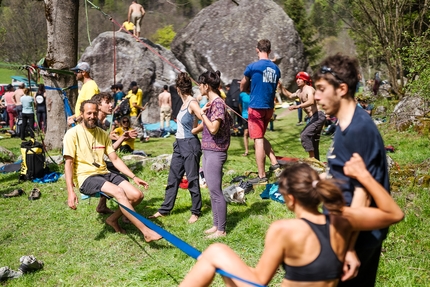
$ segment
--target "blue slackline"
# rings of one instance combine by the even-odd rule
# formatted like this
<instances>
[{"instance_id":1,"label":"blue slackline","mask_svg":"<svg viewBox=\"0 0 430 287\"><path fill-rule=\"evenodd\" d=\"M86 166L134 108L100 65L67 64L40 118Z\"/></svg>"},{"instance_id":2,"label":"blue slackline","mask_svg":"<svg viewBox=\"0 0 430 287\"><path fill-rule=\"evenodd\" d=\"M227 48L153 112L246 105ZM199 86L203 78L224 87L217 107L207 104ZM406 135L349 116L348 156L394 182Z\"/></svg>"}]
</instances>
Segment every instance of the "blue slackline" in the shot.
<instances>
[{"instance_id":1,"label":"blue slackline","mask_svg":"<svg viewBox=\"0 0 430 287\"><path fill-rule=\"evenodd\" d=\"M67 118L73 115L68 99L67 95L65 91L69 89L76 89L79 87L77 86L71 86L67 88L59 88L47 86L45 86L45 89L48 90L52 90L61 91L63 95L63 97L62 97L64 105L65 111L66 121L67 119Z\"/></svg>"},{"instance_id":2,"label":"blue slackline","mask_svg":"<svg viewBox=\"0 0 430 287\"><path fill-rule=\"evenodd\" d=\"M101 194L109 199L111 199L139 220L149 228L156 232L173 245L178 248L186 254L195 259L197 259L201 254L201 252L184 241L171 233L160 227L151 221L147 219L141 215L118 202L117 200L109 196L102 192L99 193ZM252 286L259 287L266 287L268 286L258 284L239 277L229 273L221 269L216 269L216 272L221 275L230 278L246 283Z\"/></svg>"}]
</instances>

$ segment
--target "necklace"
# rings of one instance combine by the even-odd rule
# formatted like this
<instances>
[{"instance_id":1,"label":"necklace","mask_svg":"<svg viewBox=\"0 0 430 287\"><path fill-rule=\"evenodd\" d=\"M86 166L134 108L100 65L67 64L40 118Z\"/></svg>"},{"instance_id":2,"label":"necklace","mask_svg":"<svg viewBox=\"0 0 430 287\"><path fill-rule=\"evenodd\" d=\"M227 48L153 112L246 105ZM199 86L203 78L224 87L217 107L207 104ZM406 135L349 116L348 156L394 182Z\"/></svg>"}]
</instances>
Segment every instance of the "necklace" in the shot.
<instances>
[{"instance_id":1,"label":"necklace","mask_svg":"<svg viewBox=\"0 0 430 287\"><path fill-rule=\"evenodd\" d=\"M99 169L100 165L100 164L96 162L96 157L94 154L94 149L96 141L97 129L95 129L95 133L93 137L92 144L91 146L88 138L86 129L81 125L81 127L83 130L86 142L89 149L91 149L91 153L93 160L93 161L92 165ZM82 153L82 148L81 151Z\"/></svg>"}]
</instances>

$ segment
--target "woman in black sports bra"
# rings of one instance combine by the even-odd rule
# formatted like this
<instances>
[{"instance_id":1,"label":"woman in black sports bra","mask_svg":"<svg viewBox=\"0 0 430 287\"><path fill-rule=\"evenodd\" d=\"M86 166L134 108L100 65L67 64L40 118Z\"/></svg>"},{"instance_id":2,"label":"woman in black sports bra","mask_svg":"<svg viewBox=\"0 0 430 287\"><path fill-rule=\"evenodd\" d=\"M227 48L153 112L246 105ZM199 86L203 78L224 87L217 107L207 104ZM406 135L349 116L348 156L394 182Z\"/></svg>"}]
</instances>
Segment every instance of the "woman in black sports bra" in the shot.
<instances>
[{"instance_id":1,"label":"woman in black sports bra","mask_svg":"<svg viewBox=\"0 0 430 287\"><path fill-rule=\"evenodd\" d=\"M358 154L354 154L344 167L344 171L347 176L357 179L364 187L375 201L377 208L369 207L351 208L345 207L343 197L341 192L331 179L320 179L318 173L309 166L305 164L296 165L284 170L279 179L279 190L283 195L288 209L295 213L297 219L289 219L279 220L271 224L266 234L264 251L256 267L252 268L246 265L234 251L224 244L216 243L207 248L198 259L197 263L179 286L209 286L214 278L216 269L222 269L236 276L261 285L268 284L278 269L279 265L283 265L286 272L281 287L294 286L336 286L341 278L344 258L349 240L353 231L370 230L384 228L403 219L404 214L386 190L368 172L362 159ZM229 278L223 277L226 286L251 286L247 283ZM318 209L322 201L330 215L323 215Z\"/></svg>"}]
</instances>

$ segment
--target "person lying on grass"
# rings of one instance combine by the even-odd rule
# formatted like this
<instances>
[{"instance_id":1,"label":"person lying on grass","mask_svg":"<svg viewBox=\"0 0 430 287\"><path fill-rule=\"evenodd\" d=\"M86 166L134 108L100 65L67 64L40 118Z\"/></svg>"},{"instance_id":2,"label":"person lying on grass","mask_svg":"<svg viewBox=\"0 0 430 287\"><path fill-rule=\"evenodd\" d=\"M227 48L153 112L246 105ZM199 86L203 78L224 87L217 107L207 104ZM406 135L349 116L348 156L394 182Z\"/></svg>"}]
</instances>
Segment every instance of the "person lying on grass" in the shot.
<instances>
[{"instance_id":1,"label":"person lying on grass","mask_svg":"<svg viewBox=\"0 0 430 287\"><path fill-rule=\"evenodd\" d=\"M364 187L376 203L377 208L371 207L350 208L344 206L344 200L341 192L332 179L320 179L318 173L306 164L295 165L283 171L279 180L279 190L283 195L288 209L295 213L296 219L289 219L279 220L271 224L266 235L263 253L256 267L252 268L245 264L236 253L227 246L219 243L214 244L204 251L193 268L183 281L180 286L209 286L213 279L217 268L221 269L239 277L255 283L264 285L268 284L281 263L286 272L281 286L336 286L342 275L343 262L350 236L354 231L369 230L384 228L402 220L404 216L403 212L388 193L370 174L366 168L362 159L358 154L354 154L344 167L344 171L347 176L357 179ZM234 279L222 277L227 286L250 286ZM322 201L329 214L323 214L318 209Z\"/></svg>"}]
</instances>

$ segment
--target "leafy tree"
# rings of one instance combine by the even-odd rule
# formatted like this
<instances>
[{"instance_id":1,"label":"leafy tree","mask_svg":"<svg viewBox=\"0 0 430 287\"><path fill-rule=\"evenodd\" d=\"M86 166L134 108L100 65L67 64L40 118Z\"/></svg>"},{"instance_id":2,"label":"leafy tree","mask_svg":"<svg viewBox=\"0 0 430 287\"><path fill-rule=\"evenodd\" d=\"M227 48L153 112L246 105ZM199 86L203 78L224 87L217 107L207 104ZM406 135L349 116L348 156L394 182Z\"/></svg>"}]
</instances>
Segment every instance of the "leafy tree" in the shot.
<instances>
[{"instance_id":1,"label":"leafy tree","mask_svg":"<svg viewBox=\"0 0 430 287\"><path fill-rule=\"evenodd\" d=\"M413 38L409 46L403 48L402 52L404 64L407 68L407 72L409 80L405 87L407 92L414 95L420 95L429 102L430 100L430 32L428 29L423 35L419 37Z\"/></svg>"},{"instance_id":2,"label":"leafy tree","mask_svg":"<svg viewBox=\"0 0 430 287\"><path fill-rule=\"evenodd\" d=\"M307 15L305 6L303 0L286 0L284 3L284 9L287 14L293 21L296 29L304 45L304 53L310 64L314 65L319 58L321 51L321 47L318 43L318 39L316 36L316 31L315 27L311 24Z\"/></svg>"},{"instance_id":3,"label":"leafy tree","mask_svg":"<svg viewBox=\"0 0 430 287\"><path fill-rule=\"evenodd\" d=\"M19 0L13 1L5 1L4 4L9 6L0 7L1 13L0 30L3 35L0 39L3 38L0 47L0 59L5 62L13 63L26 64L35 63L45 55L47 42L46 37L46 21L44 17L43 6L43 2Z\"/></svg>"},{"instance_id":4,"label":"leafy tree","mask_svg":"<svg viewBox=\"0 0 430 287\"><path fill-rule=\"evenodd\" d=\"M176 34L176 33L173 28L173 25L169 25L157 30L155 34L153 36L154 42L159 44L166 48L170 49L170 45L174 38Z\"/></svg>"},{"instance_id":5,"label":"leafy tree","mask_svg":"<svg viewBox=\"0 0 430 287\"><path fill-rule=\"evenodd\" d=\"M215 1L212 0L200 0L200 4L202 8L204 8L210 5Z\"/></svg>"},{"instance_id":6,"label":"leafy tree","mask_svg":"<svg viewBox=\"0 0 430 287\"><path fill-rule=\"evenodd\" d=\"M333 36L337 36L341 27L341 21L336 17L335 12L336 7L334 7L335 5L325 0L316 0L312 6L309 18L310 23L317 29L320 39L323 38Z\"/></svg>"},{"instance_id":7,"label":"leafy tree","mask_svg":"<svg viewBox=\"0 0 430 287\"><path fill-rule=\"evenodd\" d=\"M429 7L427 0L345 0L341 1L327 0L332 4L338 4L337 16L351 29L351 33L356 42L359 51L361 56L371 57L376 61L382 62L386 65L390 79L391 84L395 93L402 93L404 84L405 68L404 59L402 56L402 49L409 46L412 42L414 38L422 36L429 27L429 19L428 15ZM368 51L369 47L373 47L374 51ZM398 84L397 79L400 80Z\"/></svg>"}]
</instances>

